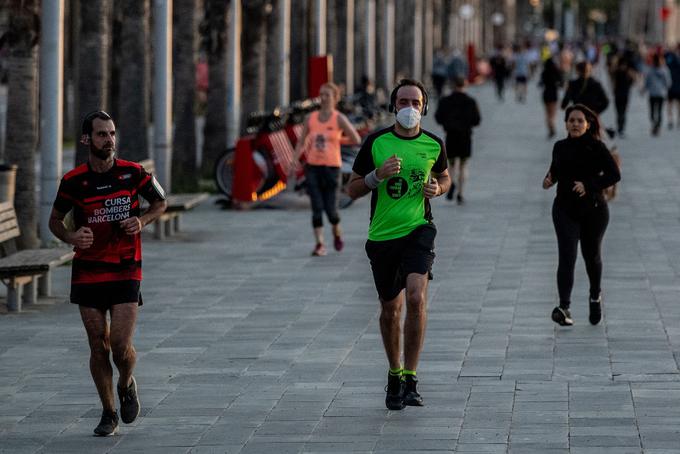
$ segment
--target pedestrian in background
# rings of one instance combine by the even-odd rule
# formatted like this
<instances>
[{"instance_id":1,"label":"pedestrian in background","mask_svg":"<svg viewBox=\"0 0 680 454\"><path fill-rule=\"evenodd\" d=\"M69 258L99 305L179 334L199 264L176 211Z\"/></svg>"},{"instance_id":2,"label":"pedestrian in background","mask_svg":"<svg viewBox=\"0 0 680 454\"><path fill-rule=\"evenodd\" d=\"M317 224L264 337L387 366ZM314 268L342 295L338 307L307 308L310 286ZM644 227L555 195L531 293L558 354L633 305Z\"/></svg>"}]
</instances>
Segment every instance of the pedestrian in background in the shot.
<instances>
[{"instance_id":1,"label":"pedestrian in background","mask_svg":"<svg viewBox=\"0 0 680 454\"><path fill-rule=\"evenodd\" d=\"M423 400L417 389L418 381L416 371L424 341L427 316L427 291L435 255L434 250L436 228L432 221L430 200L446 192L450 185L444 144L437 136L421 128L421 117L427 113L428 96L421 82L403 78L391 93L389 110L396 113L396 121L393 126L377 131L366 138L355 161L348 191L353 200L371 192L371 215L366 248L381 306L380 329L389 365L385 404L388 409L400 410L407 406L423 406ZM403 368L401 361L401 318L405 302L406 314L403 329Z\"/></svg>"},{"instance_id":2,"label":"pedestrian in background","mask_svg":"<svg viewBox=\"0 0 680 454\"><path fill-rule=\"evenodd\" d=\"M530 63L527 49L523 49L518 45L513 46L513 62L512 64L515 81L515 91L516 101L520 103L526 102L527 89L527 85L530 73Z\"/></svg>"},{"instance_id":3,"label":"pedestrian in background","mask_svg":"<svg viewBox=\"0 0 680 454\"><path fill-rule=\"evenodd\" d=\"M86 116L82 125L81 143L89 147L88 162L73 169L62 178L49 221L49 229L59 239L74 246L75 254L72 265L70 302L78 305L90 346L90 371L96 386L103 408L101 419L94 432L98 436L110 436L118 431L119 419L114 400L111 356L119 374L117 389L120 402L120 420L129 425L139 416L140 408L136 380L132 374L136 363L136 354L132 341L137 318L138 307L143 304L140 291L142 276L141 229L162 215L166 208L165 193L153 176L137 163L116 159L116 131L113 119L104 111L95 111ZM64 222L66 214L73 211L74 231L68 230ZM149 208L141 214L138 194L149 202Z\"/></svg>"},{"instance_id":4,"label":"pedestrian in background","mask_svg":"<svg viewBox=\"0 0 680 454\"><path fill-rule=\"evenodd\" d=\"M324 211L332 227L335 250L339 252L344 246L338 210L338 193L341 183L341 140L344 134L348 144L359 144L361 140L359 134L344 114L335 109L341 95L338 86L332 83L326 83L320 87L321 108L307 116L304 122L303 131L295 149L293 162L298 165L301 154L306 152L305 176L312 209L312 225L316 243L311 256L323 256L327 254L323 233L323 215Z\"/></svg>"},{"instance_id":5,"label":"pedestrian in background","mask_svg":"<svg viewBox=\"0 0 680 454\"><path fill-rule=\"evenodd\" d=\"M558 92L563 83L562 73L557 66L553 58L547 58L544 63L543 69L540 76L540 81L539 85L543 87L542 99L545 111L545 118L548 131L548 138L552 138L555 134L555 117L557 110Z\"/></svg>"},{"instance_id":6,"label":"pedestrian in background","mask_svg":"<svg viewBox=\"0 0 680 454\"><path fill-rule=\"evenodd\" d=\"M500 101L504 100L505 81L508 76L509 69L508 64L503 52L503 47L501 44L497 44L496 48L489 62L491 69L497 96Z\"/></svg>"},{"instance_id":7,"label":"pedestrian in background","mask_svg":"<svg viewBox=\"0 0 680 454\"><path fill-rule=\"evenodd\" d=\"M674 109L676 118L675 126L680 129L680 44L678 44L675 50L669 50L665 55L666 64L670 73L671 79L671 85L668 91L668 126L669 130L673 128L674 122L673 123Z\"/></svg>"},{"instance_id":8,"label":"pedestrian in background","mask_svg":"<svg viewBox=\"0 0 680 454\"><path fill-rule=\"evenodd\" d=\"M663 63L660 55L656 52L652 57L652 64L648 69L645 76L644 90L648 91L651 126L651 134L656 137L659 133L662 125L663 105L665 99L671 86L671 77L668 69Z\"/></svg>"},{"instance_id":9,"label":"pedestrian in background","mask_svg":"<svg viewBox=\"0 0 680 454\"><path fill-rule=\"evenodd\" d=\"M435 53L433 61L433 64L431 76L437 99L441 98L448 76L448 67L444 50L439 48Z\"/></svg>"},{"instance_id":10,"label":"pedestrian in background","mask_svg":"<svg viewBox=\"0 0 680 454\"><path fill-rule=\"evenodd\" d=\"M447 200L452 200L457 187L458 190L456 197L458 204L464 204L464 185L467 178L467 164L472 152L472 129L480 124L481 118L478 106L475 100L465 92L466 80L461 78L454 81L454 92L439 101L435 117L437 123L441 124L446 132L446 147L451 184L446 196ZM454 184L456 174L458 178L458 185Z\"/></svg>"},{"instance_id":11,"label":"pedestrian in background","mask_svg":"<svg viewBox=\"0 0 680 454\"><path fill-rule=\"evenodd\" d=\"M557 272L557 284L559 296L559 306L552 311L552 320L562 326L569 326L574 324L570 311L571 296L574 280L574 273L579 241L590 284L589 295L589 322L594 325L600 323L602 311L601 281L602 271L601 244L610 218L604 190L620 181L620 173L617 165L609 151L600 139L600 124L597 114L584 105L576 104L566 109L565 118L568 137L555 143L550 167L543 181L543 188L548 189L557 183L557 190L552 209L552 216L558 244L559 262Z\"/></svg>"},{"instance_id":12,"label":"pedestrian in background","mask_svg":"<svg viewBox=\"0 0 680 454\"><path fill-rule=\"evenodd\" d=\"M582 104L599 115L609 106L609 100L600 82L592 77L592 65L584 60L576 64L577 78L569 82L564 96L562 101L561 108L565 109L571 104Z\"/></svg>"},{"instance_id":13,"label":"pedestrian in background","mask_svg":"<svg viewBox=\"0 0 680 454\"><path fill-rule=\"evenodd\" d=\"M612 75L612 81L617 121L617 131L619 136L623 137L625 133L626 117L629 101L631 89L635 82L637 77L637 73L629 60L623 56L619 56L613 64L614 67Z\"/></svg>"}]
</instances>

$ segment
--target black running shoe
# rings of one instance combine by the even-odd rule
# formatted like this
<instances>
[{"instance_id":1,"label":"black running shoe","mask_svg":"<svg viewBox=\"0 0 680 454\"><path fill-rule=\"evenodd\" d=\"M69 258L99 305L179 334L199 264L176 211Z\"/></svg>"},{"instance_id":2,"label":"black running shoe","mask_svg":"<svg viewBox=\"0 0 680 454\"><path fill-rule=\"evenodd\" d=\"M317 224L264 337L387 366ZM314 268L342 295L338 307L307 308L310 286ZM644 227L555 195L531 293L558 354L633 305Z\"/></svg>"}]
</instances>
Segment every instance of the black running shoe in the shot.
<instances>
[{"instance_id":1,"label":"black running shoe","mask_svg":"<svg viewBox=\"0 0 680 454\"><path fill-rule=\"evenodd\" d=\"M404 398L403 398L405 406L423 406L423 400L421 396L417 391L417 385L418 381L416 375L406 375L404 382Z\"/></svg>"},{"instance_id":2,"label":"black running shoe","mask_svg":"<svg viewBox=\"0 0 680 454\"><path fill-rule=\"evenodd\" d=\"M602 309L601 305L602 301L601 296L596 299L589 298L589 320L592 325L597 325L601 321L602 315Z\"/></svg>"},{"instance_id":3,"label":"black running shoe","mask_svg":"<svg viewBox=\"0 0 680 454\"><path fill-rule=\"evenodd\" d=\"M404 383L400 375L394 375L388 374L388 385L385 387L386 395L385 403L387 408L391 410L400 410L404 408Z\"/></svg>"},{"instance_id":4,"label":"black running shoe","mask_svg":"<svg viewBox=\"0 0 680 454\"><path fill-rule=\"evenodd\" d=\"M101 417L100 421L98 425L94 430L94 434L97 436L112 436L117 432L119 423L118 422L118 414L114 411L112 412L104 410Z\"/></svg>"},{"instance_id":5,"label":"black running shoe","mask_svg":"<svg viewBox=\"0 0 680 454\"><path fill-rule=\"evenodd\" d=\"M140 404L137 392L137 385L134 377L132 375L130 385L125 389L118 386L118 393L121 407L120 410L122 423L130 424L136 419L140 412Z\"/></svg>"},{"instance_id":6,"label":"black running shoe","mask_svg":"<svg viewBox=\"0 0 680 454\"><path fill-rule=\"evenodd\" d=\"M552 311L552 320L556 323L562 326L570 326L574 324L569 309L565 308L557 307Z\"/></svg>"}]
</instances>

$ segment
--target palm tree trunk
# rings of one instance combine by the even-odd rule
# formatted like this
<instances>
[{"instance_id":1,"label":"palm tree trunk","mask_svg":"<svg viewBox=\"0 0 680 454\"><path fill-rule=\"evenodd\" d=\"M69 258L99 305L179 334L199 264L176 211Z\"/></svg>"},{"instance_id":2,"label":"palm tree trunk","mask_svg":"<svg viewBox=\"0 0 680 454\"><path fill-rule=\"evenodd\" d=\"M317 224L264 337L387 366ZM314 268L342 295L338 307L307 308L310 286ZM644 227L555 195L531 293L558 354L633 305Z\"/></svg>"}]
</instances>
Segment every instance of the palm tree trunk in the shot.
<instances>
[{"instance_id":1,"label":"palm tree trunk","mask_svg":"<svg viewBox=\"0 0 680 454\"><path fill-rule=\"evenodd\" d=\"M227 135L226 121L227 115L227 88L226 84L227 40L230 0L205 0L205 14L200 27L201 32L202 46L208 57L208 77L209 81L206 105L201 173L204 177L212 175L214 164L227 147L226 139Z\"/></svg>"},{"instance_id":2,"label":"palm tree trunk","mask_svg":"<svg viewBox=\"0 0 680 454\"><path fill-rule=\"evenodd\" d=\"M298 0L292 1L291 14L291 72L290 76L291 84L290 90L291 94L291 100L297 100L302 99L307 96L307 77L308 59L311 54L310 47L311 43L309 36L310 13L311 14L310 0Z\"/></svg>"},{"instance_id":3,"label":"palm tree trunk","mask_svg":"<svg viewBox=\"0 0 680 454\"><path fill-rule=\"evenodd\" d=\"M173 94L174 129L172 165L172 186L176 192L188 192L195 191L198 187L198 178L196 164L196 131L195 127L196 81L196 68L198 37L197 22L198 0L175 0L173 6L173 79L174 83Z\"/></svg>"},{"instance_id":4,"label":"palm tree trunk","mask_svg":"<svg viewBox=\"0 0 680 454\"><path fill-rule=\"evenodd\" d=\"M109 82L109 52L111 36L111 9L112 3L108 0L89 0L80 2L80 26L79 35L77 81L77 97L75 117L77 129L76 134L76 165L85 162L88 157L88 148L78 142L81 135L81 123L84 116L94 110L106 109L108 105Z\"/></svg>"},{"instance_id":5,"label":"palm tree trunk","mask_svg":"<svg viewBox=\"0 0 680 454\"><path fill-rule=\"evenodd\" d=\"M242 64L242 79L243 83L242 94L242 109L241 130L242 134L245 129L245 120L251 112L264 110L266 49L267 17L266 7L268 0L249 0L243 4L243 29L242 52L244 58Z\"/></svg>"},{"instance_id":6,"label":"palm tree trunk","mask_svg":"<svg viewBox=\"0 0 680 454\"><path fill-rule=\"evenodd\" d=\"M9 163L18 165L16 182L15 205L21 235L18 240L18 247L22 249L38 247L38 212L35 187L36 183L35 163L38 140L38 46L40 23L40 9L38 0L13 0L11 4L9 27L9 76L7 116L12 122L8 125L5 149L5 157Z\"/></svg>"},{"instance_id":7,"label":"palm tree trunk","mask_svg":"<svg viewBox=\"0 0 680 454\"><path fill-rule=\"evenodd\" d=\"M150 54L149 44L150 40L150 31L149 20L150 4L149 0L121 0L122 17L120 35L120 67L117 104L118 108L118 115L116 119L119 155L123 158L134 161L138 161L149 158L149 143L147 134L149 113L149 85L148 74Z\"/></svg>"}]
</instances>

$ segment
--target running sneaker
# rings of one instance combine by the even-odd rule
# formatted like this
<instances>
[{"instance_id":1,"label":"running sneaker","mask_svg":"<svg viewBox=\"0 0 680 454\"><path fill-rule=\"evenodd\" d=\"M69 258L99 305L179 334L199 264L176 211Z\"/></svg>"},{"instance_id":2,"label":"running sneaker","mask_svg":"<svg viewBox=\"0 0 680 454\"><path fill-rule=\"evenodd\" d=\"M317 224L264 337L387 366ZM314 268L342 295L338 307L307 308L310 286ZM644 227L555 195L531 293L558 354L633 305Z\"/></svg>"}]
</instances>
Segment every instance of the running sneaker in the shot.
<instances>
[{"instance_id":1,"label":"running sneaker","mask_svg":"<svg viewBox=\"0 0 680 454\"><path fill-rule=\"evenodd\" d=\"M556 323L562 326L570 326L574 324L569 309L567 308L556 307L552 313L552 320Z\"/></svg>"},{"instance_id":2,"label":"running sneaker","mask_svg":"<svg viewBox=\"0 0 680 454\"><path fill-rule=\"evenodd\" d=\"M463 196L459 193L456 198L458 206L459 205L463 205L465 202Z\"/></svg>"},{"instance_id":3,"label":"running sneaker","mask_svg":"<svg viewBox=\"0 0 680 454\"><path fill-rule=\"evenodd\" d=\"M422 397L417 391L417 386L418 380L415 375L405 375L404 386L404 405L409 406L424 406Z\"/></svg>"},{"instance_id":4,"label":"running sneaker","mask_svg":"<svg viewBox=\"0 0 680 454\"><path fill-rule=\"evenodd\" d=\"M341 236L335 236L334 239L334 246L335 250L339 252L342 251L344 247L344 243Z\"/></svg>"},{"instance_id":5,"label":"running sneaker","mask_svg":"<svg viewBox=\"0 0 680 454\"><path fill-rule=\"evenodd\" d=\"M403 409L405 405L403 400L404 394L404 383L400 375L396 375L388 374L388 385L385 387L386 395L385 403L387 408L391 410L399 410Z\"/></svg>"},{"instance_id":6,"label":"running sneaker","mask_svg":"<svg viewBox=\"0 0 680 454\"><path fill-rule=\"evenodd\" d=\"M602 309L601 305L602 301L601 295L597 297L599 298L595 299L589 298L589 320L592 325L597 325L601 321L602 315Z\"/></svg>"},{"instance_id":7,"label":"running sneaker","mask_svg":"<svg viewBox=\"0 0 680 454\"><path fill-rule=\"evenodd\" d=\"M130 385L125 389L118 386L118 392L121 408L120 406L121 419L123 423L128 424L132 423L136 419L140 412L140 404L137 392L137 387L135 378L132 375Z\"/></svg>"},{"instance_id":8,"label":"running sneaker","mask_svg":"<svg viewBox=\"0 0 680 454\"><path fill-rule=\"evenodd\" d=\"M94 430L94 434L97 436L112 436L117 432L119 423L118 422L118 415L114 410L113 412L104 410L101 417L100 421L98 425Z\"/></svg>"},{"instance_id":9,"label":"running sneaker","mask_svg":"<svg viewBox=\"0 0 680 454\"><path fill-rule=\"evenodd\" d=\"M318 243L315 248L311 254L313 256L325 256L327 255L327 251L324 245L320 243Z\"/></svg>"}]
</instances>

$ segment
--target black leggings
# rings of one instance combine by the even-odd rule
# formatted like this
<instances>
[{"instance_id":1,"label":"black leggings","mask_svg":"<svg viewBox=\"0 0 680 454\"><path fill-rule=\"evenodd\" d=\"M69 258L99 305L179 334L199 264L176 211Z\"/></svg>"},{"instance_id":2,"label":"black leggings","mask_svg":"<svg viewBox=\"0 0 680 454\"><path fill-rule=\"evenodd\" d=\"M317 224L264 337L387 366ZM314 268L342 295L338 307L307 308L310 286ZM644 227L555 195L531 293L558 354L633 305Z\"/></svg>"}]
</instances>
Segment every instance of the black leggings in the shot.
<instances>
[{"instance_id":1,"label":"black leggings","mask_svg":"<svg viewBox=\"0 0 680 454\"><path fill-rule=\"evenodd\" d=\"M662 97L650 96L649 100L650 110L650 117L652 124L655 129L659 129L662 123L662 117L664 98Z\"/></svg>"},{"instance_id":2,"label":"black leggings","mask_svg":"<svg viewBox=\"0 0 680 454\"><path fill-rule=\"evenodd\" d=\"M574 216L555 202L552 211L553 221L558 241L559 261L557 273L557 283L560 302L560 306L569 307L574 280L574 272L579 240L581 244L581 250L590 284L590 298L599 298L602 272L601 245L603 237L609 221L609 213L607 204L599 201L596 206L583 211L578 216Z\"/></svg>"},{"instance_id":3,"label":"black leggings","mask_svg":"<svg viewBox=\"0 0 680 454\"><path fill-rule=\"evenodd\" d=\"M626 117L626 113L628 106L629 100L628 93L624 96L615 96L615 103L617 118L617 124L618 132L621 133L625 130Z\"/></svg>"},{"instance_id":4,"label":"black leggings","mask_svg":"<svg viewBox=\"0 0 680 454\"><path fill-rule=\"evenodd\" d=\"M325 211L329 221L333 226L340 222L340 218L338 214L338 199L337 194L339 186L340 176L340 168L334 167L307 165L305 169L305 173L307 185L307 191L310 197L312 209L312 223L314 228L323 227L323 220L322 216Z\"/></svg>"}]
</instances>

